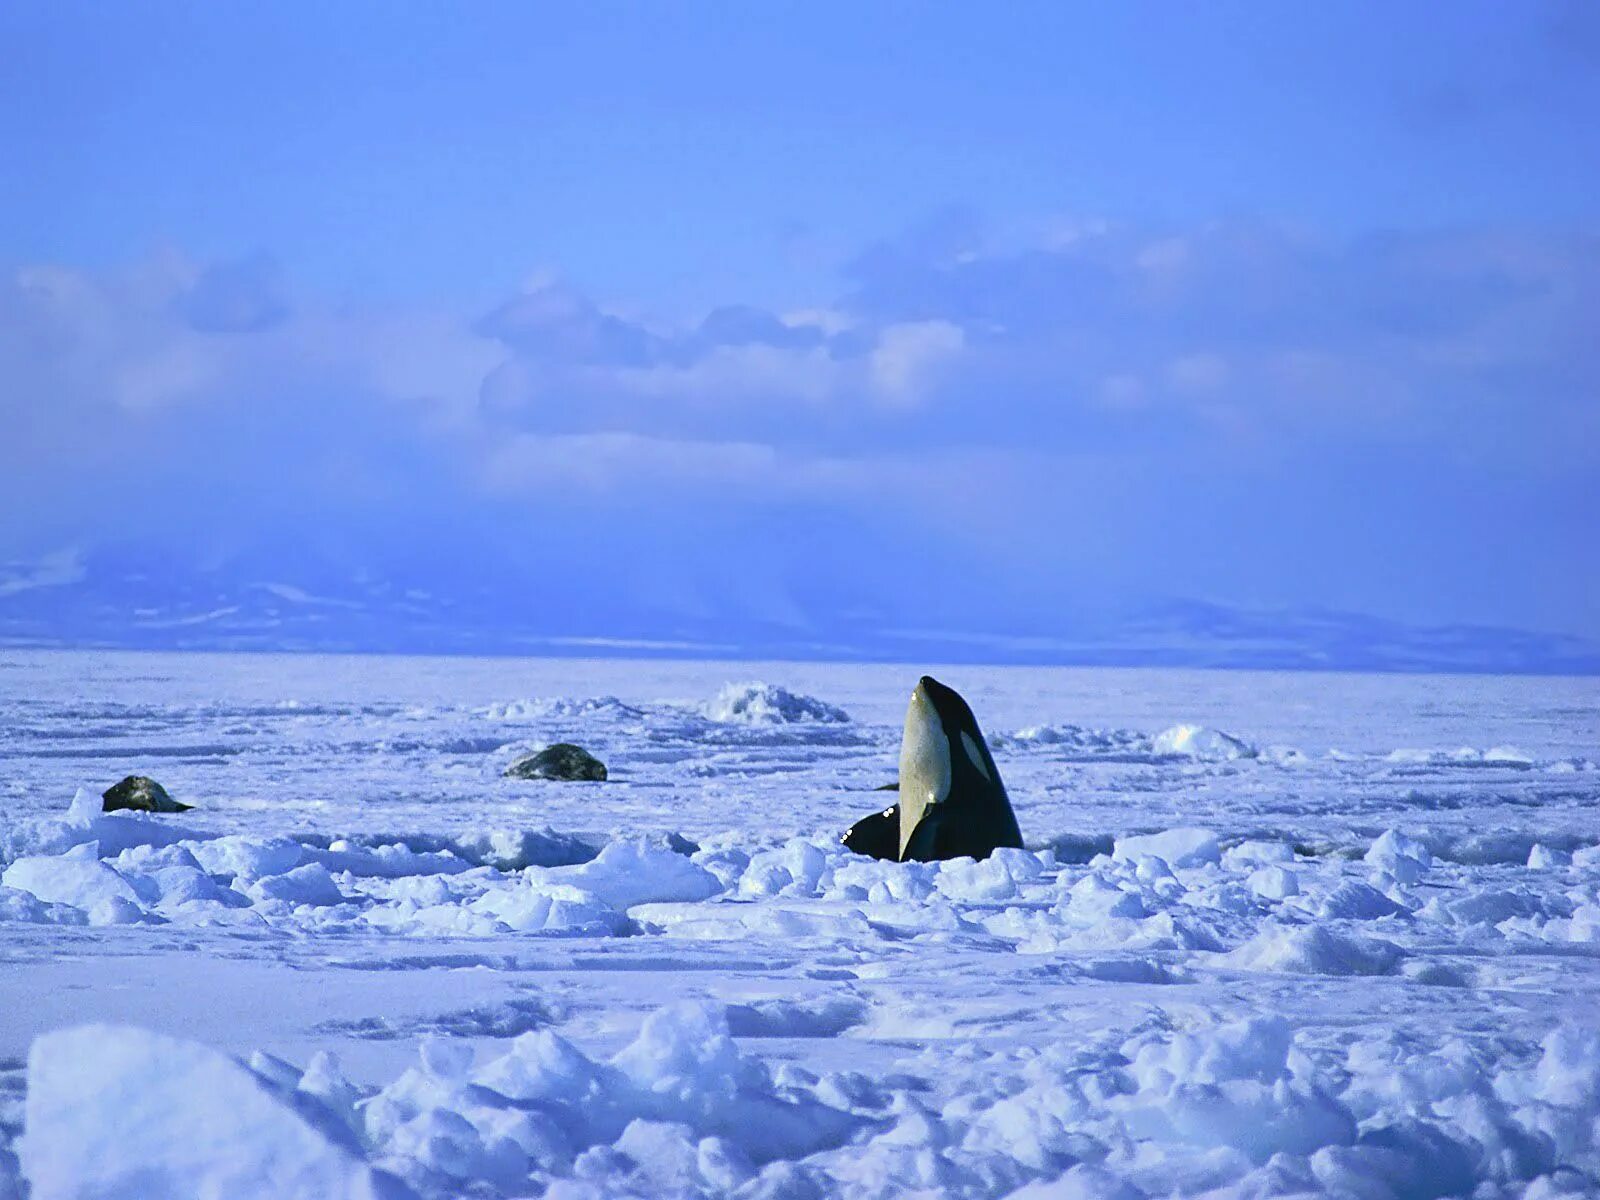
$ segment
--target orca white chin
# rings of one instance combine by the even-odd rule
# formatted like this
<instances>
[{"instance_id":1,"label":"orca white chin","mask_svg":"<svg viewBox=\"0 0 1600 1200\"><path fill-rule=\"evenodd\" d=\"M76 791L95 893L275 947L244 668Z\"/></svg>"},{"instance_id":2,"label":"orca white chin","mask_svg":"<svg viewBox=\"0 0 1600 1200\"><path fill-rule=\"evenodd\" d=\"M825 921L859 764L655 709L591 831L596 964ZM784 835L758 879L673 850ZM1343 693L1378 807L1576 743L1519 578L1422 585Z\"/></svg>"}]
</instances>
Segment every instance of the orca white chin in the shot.
<instances>
[{"instance_id":1,"label":"orca white chin","mask_svg":"<svg viewBox=\"0 0 1600 1200\"><path fill-rule=\"evenodd\" d=\"M899 850L902 857L913 832L929 807L944 802L949 794L952 781L951 752L943 721L923 685L920 681L912 693L906 715L899 766L900 815Z\"/></svg>"}]
</instances>

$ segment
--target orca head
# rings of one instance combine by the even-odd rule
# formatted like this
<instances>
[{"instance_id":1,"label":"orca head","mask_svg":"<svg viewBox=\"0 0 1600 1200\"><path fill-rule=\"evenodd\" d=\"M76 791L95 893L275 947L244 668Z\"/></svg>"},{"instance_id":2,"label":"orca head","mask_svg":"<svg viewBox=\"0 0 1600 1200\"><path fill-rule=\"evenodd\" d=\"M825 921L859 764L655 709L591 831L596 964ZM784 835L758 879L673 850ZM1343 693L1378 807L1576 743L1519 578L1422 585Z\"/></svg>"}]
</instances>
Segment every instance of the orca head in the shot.
<instances>
[{"instance_id":1,"label":"orca head","mask_svg":"<svg viewBox=\"0 0 1600 1200\"><path fill-rule=\"evenodd\" d=\"M930 807L948 802L958 782L986 791L998 786L998 774L971 709L959 693L929 676L922 676L912 693L907 711L900 757L900 847L902 855L916 826Z\"/></svg>"},{"instance_id":2,"label":"orca head","mask_svg":"<svg viewBox=\"0 0 1600 1200\"><path fill-rule=\"evenodd\" d=\"M974 857L981 857L997 846L1022 846L1021 836L996 764L969 705L959 693L929 676L923 676L913 691L907 712L900 759L900 858L904 861L914 833L931 810L948 806L943 826L963 829L955 844L971 844Z\"/></svg>"},{"instance_id":3,"label":"orca head","mask_svg":"<svg viewBox=\"0 0 1600 1200\"><path fill-rule=\"evenodd\" d=\"M961 753L953 756L956 778L964 774L968 766L990 784L998 783L998 773L978 723L969 705L959 693L929 676L923 676L917 686L941 720L949 746Z\"/></svg>"}]
</instances>

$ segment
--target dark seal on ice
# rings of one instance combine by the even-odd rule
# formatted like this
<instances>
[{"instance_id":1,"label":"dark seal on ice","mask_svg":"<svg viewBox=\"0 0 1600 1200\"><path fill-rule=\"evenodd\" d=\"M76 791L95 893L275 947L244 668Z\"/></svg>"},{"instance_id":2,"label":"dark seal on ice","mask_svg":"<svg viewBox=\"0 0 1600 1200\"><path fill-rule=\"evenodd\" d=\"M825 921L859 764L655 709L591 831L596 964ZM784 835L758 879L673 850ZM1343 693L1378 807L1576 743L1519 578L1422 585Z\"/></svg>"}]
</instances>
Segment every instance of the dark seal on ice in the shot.
<instances>
[{"instance_id":1,"label":"dark seal on ice","mask_svg":"<svg viewBox=\"0 0 1600 1200\"><path fill-rule=\"evenodd\" d=\"M876 857L912 861L932 861L960 857L984 858L1000 847L1022 847L1021 833L996 765L970 707L958 693L929 676L923 676L913 691L907 711L900 756L899 804L859 821L843 838L847 848Z\"/></svg>"},{"instance_id":2,"label":"dark seal on ice","mask_svg":"<svg viewBox=\"0 0 1600 1200\"><path fill-rule=\"evenodd\" d=\"M603 781L607 779L607 769L602 762L577 745L568 743L556 743L535 754L523 757L510 764L503 773L508 777L527 779L543 779L569 781Z\"/></svg>"},{"instance_id":3,"label":"dark seal on ice","mask_svg":"<svg viewBox=\"0 0 1600 1200\"><path fill-rule=\"evenodd\" d=\"M193 806L173 800L162 785L149 777L130 775L102 793L102 811L129 810L162 813L188 812Z\"/></svg>"}]
</instances>

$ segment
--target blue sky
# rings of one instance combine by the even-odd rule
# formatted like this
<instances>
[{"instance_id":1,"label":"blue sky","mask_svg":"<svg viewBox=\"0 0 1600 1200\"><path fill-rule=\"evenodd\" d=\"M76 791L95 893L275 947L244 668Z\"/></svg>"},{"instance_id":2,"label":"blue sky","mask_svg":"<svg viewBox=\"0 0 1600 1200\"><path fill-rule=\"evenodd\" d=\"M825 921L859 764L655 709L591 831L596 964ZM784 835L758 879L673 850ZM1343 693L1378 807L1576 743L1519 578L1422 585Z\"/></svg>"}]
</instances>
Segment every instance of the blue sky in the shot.
<instances>
[{"instance_id":1,"label":"blue sky","mask_svg":"<svg viewBox=\"0 0 1600 1200\"><path fill-rule=\"evenodd\" d=\"M0 146L0 562L25 564L67 551L314 582L363 573L528 591L530 610L653 619L738 613L822 628L841 613L871 612L887 626L1039 630L1066 613L1185 595L1262 608L1327 605L1423 623L1477 621L1598 635L1600 479L1600 18L1590 4L1017 5L995 15L967 5L15 5L0 9Z\"/></svg>"}]
</instances>

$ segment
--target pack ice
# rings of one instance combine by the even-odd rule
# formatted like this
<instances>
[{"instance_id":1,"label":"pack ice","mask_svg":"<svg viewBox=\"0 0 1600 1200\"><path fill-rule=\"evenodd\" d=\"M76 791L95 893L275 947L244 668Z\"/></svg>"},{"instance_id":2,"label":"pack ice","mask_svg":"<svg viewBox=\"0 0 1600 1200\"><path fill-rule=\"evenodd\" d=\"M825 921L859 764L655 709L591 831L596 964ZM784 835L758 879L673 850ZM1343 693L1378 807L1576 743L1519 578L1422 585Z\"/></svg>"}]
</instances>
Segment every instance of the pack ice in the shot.
<instances>
[{"instance_id":1,"label":"pack ice","mask_svg":"<svg viewBox=\"0 0 1600 1200\"><path fill-rule=\"evenodd\" d=\"M8 819L0 833L0 1197L499 1197L1283 1196L1508 1198L1600 1195L1600 775L1594 765L1600 698L1590 680L1442 680L1240 675L1165 673L969 671L963 688L986 725L1029 846L976 861L893 864L849 855L837 835L893 775L904 670L786 665L781 683L727 684L726 665L25 654L0 673ZM504 763L559 740L591 747L613 770L607 783L505 780ZM181 815L100 813L94 781L139 770L199 807Z\"/></svg>"}]
</instances>

